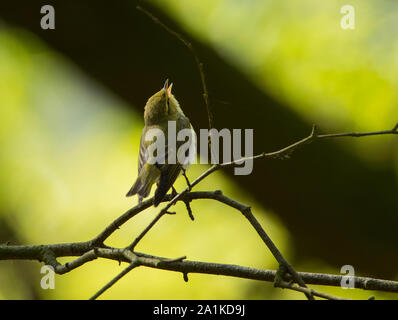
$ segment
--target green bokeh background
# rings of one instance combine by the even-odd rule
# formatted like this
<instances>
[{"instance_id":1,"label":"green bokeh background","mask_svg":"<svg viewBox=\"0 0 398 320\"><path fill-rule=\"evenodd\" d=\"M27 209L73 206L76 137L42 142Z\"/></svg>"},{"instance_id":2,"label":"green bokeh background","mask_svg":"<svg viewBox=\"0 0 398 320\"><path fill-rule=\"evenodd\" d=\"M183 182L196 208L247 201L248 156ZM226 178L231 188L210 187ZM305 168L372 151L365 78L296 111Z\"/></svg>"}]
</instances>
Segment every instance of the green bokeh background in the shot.
<instances>
[{"instance_id":1,"label":"green bokeh background","mask_svg":"<svg viewBox=\"0 0 398 320\"><path fill-rule=\"evenodd\" d=\"M114 219L134 205L137 200L123 197L136 176L139 137L143 126L142 114L127 106L125 102L86 74L65 57L54 51L33 34L2 22L0 26L0 193L0 241L24 244L39 244L82 241L92 238ZM212 47L231 63L239 67L253 83L287 105L295 113L310 123L315 123L330 131L364 131L391 128L398 118L397 98L398 78L398 5L393 1L350 1L356 12L355 30L343 30L340 25L342 1L271 1L205 0L199 1L161 0L152 2L181 24L185 30ZM196 220L190 221L183 205L176 205L177 216L165 216L139 245L139 251L172 258L184 255L193 260L236 264L274 270L277 265L256 234L238 212L209 200L203 200L191 204ZM191 274L186 284L179 273L140 268L130 273L101 297L108 299L302 299L303 295L285 290L273 289L272 284L225 277ZM56 276L55 290L41 290L40 285L40 264L36 262L0 261L0 299L87 299L123 269L117 263L98 259L62 276ZM218 172L199 184L197 190L221 189L232 198L250 205L263 226L287 258L292 255L289 234L279 219L277 212L270 212L263 208L230 177ZM371 165L383 166L394 145L394 163L398 171L398 152L391 136L380 139L347 140L343 146ZM108 240L107 244L121 247L126 245L148 224L157 211L151 208L127 223ZM328 293L359 299L374 295L378 298L394 299L396 295L335 288L318 287ZM328 265L322 261L312 259L295 267L299 270L339 273L339 267ZM206 169L206 165L196 165L188 173L193 179ZM180 191L185 183L183 179L179 179L175 187ZM181 102L187 116L190 110Z\"/></svg>"}]
</instances>

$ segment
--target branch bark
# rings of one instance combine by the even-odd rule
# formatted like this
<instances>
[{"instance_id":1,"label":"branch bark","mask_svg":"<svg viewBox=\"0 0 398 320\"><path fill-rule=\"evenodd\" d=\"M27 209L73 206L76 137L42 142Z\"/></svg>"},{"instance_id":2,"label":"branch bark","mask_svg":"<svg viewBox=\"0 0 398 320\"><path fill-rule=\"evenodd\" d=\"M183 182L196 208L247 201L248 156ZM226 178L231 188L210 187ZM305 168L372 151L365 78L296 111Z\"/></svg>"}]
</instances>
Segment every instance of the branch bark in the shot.
<instances>
[{"instance_id":1,"label":"branch bark","mask_svg":"<svg viewBox=\"0 0 398 320\"><path fill-rule=\"evenodd\" d=\"M132 263L131 254L137 257L138 265L146 267L169 271L179 272L183 274L196 273L203 274L228 276L240 278L270 282L274 282L277 270L267 270L242 266L238 265L184 260L185 257L174 259L156 256L138 252L127 254L125 248L120 248L106 247L102 248L87 246L90 242L79 242L73 243L22 246L18 245L0 245L0 260L12 260L16 259L41 261L52 266L57 274L63 274L69 272L82 265L98 258L113 260L117 262L125 262ZM398 281L394 281L367 277L361 277L353 276L355 288L359 289L398 293ZM340 287L345 275L304 272L298 272L303 280L308 284ZM78 258L64 265L59 264L53 259L43 260L40 251L48 251L52 252L53 258L73 256L78 256ZM73 252L70 247L74 247ZM287 276L287 280L292 279Z\"/></svg>"}]
</instances>

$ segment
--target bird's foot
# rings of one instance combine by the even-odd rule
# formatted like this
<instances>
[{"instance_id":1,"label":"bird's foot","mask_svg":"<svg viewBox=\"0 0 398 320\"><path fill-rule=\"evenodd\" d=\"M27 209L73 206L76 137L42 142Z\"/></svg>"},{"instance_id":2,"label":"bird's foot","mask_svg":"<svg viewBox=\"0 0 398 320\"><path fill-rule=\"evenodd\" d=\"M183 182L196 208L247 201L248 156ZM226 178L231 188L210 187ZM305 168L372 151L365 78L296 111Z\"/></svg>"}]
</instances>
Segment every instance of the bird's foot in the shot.
<instances>
[{"instance_id":1,"label":"bird's foot","mask_svg":"<svg viewBox=\"0 0 398 320\"><path fill-rule=\"evenodd\" d=\"M192 187L188 178L186 174L186 170L184 168L182 169L183 173L182 173L186 181L188 189L188 191L191 191L192 189Z\"/></svg>"}]
</instances>

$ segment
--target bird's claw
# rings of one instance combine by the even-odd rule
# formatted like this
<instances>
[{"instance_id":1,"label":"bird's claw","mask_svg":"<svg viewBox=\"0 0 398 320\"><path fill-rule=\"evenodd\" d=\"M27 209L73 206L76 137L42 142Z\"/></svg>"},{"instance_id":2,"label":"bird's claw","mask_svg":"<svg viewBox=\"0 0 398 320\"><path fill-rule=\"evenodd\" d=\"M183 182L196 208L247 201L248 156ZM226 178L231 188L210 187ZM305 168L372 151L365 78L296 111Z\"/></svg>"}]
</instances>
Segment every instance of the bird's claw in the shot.
<instances>
[{"instance_id":1,"label":"bird's claw","mask_svg":"<svg viewBox=\"0 0 398 320\"><path fill-rule=\"evenodd\" d=\"M188 191L191 191L192 187L188 178L186 174L186 171L183 167L182 172L184 173L182 173L186 181L188 189Z\"/></svg>"}]
</instances>

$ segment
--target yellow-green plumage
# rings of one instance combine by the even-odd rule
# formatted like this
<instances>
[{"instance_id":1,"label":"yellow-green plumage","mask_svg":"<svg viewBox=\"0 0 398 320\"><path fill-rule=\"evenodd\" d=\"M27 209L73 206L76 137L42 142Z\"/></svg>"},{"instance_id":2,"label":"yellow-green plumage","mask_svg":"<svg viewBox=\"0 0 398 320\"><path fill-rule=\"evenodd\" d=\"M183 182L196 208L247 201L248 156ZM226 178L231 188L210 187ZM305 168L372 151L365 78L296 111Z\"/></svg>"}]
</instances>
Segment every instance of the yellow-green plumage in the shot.
<instances>
[{"instance_id":1,"label":"yellow-green plumage","mask_svg":"<svg viewBox=\"0 0 398 320\"><path fill-rule=\"evenodd\" d=\"M145 126L141 136L139 156L138 178L126 196L130 196L138 194L139 202L144 198L148 196L154 183L158 184L155 194L154 201L155 207L159 204L172 186L182 170L183 165L179 163L172 164L168 164L167 159L168 153L175 153L183 142L176 142L176 150L172 150L168 143L168 121L176 121L176 134L182 129L192 129L189 119L185 116L180 107L178 102L171 93L172 84L168 88L168 81L166 81L164 88L153 95L146 103L144 115ZM165 163L161 164L157 163L152 164L149 160L148 147L156 140L146 141L144 138L149 129L160 129L164 132L166 146L165 150L166 154L164 155Z\"/></svg>"}]
</instances>

